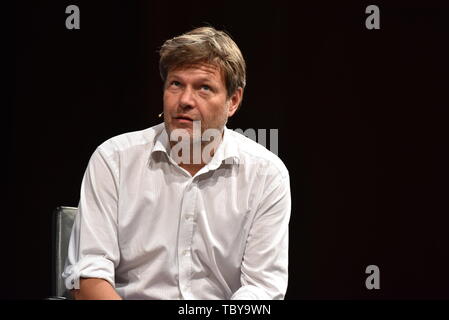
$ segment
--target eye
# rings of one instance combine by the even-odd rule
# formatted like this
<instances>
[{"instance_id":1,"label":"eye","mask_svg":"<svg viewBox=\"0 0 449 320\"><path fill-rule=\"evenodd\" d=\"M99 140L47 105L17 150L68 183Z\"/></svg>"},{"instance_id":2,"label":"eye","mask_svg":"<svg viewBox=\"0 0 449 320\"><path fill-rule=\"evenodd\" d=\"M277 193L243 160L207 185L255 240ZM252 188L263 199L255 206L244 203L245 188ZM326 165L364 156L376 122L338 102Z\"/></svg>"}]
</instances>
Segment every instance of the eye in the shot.
<instances>
[{"instance_id":1,"label":"eye","mask_svg":"<svg viewBox=\"0 0 449 320\"><path fill-rule=\"evenodd\" d=\"M182 84L178 81L175 80L170 82L170 86L173 86L178 87Z\"/></svg>"},{"instance_id":2,"label":"eye","mask_svg":"<svg viewBox=\"0 0 449 320\"><path fill-rule=\"evenodd\" d=\"M207 85L202 85L201 88L202 89L207 91L211 91L211 87Z\"/></svg>"}]
</instances>

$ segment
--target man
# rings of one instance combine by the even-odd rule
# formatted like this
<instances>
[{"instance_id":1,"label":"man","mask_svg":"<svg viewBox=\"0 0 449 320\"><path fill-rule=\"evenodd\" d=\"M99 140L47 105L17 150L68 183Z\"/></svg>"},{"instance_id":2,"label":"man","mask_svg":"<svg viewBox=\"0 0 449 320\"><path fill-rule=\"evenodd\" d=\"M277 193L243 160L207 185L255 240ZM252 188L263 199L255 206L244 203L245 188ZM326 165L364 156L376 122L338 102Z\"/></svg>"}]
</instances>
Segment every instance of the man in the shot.
<instances>
[{"instance_id":1,"label":"man","mask_svg":"<svg viewBox=\"0 0 449 320\"><path fill-rule=\"evenodd\" d=\"M160 51L160 70L164 85L164 123L141 131L128 133L111 138L98 147L90 159L82 184L78 213L71 236L68 258L63 275L67 288L73 290L75 299L282 299L286 293L288 274L288 227L291 204L288 172L280 159L259 144L226 128L226 122L236 111L241 103L246 80L246 66L239 48L227 34L210 27L203 27L166 41ZM178 140L184 134L189 140L178 148ZM212 131L212 138L204 138ZM194 151L200 151L200 158Z\"/></svg>"}]
</instances>

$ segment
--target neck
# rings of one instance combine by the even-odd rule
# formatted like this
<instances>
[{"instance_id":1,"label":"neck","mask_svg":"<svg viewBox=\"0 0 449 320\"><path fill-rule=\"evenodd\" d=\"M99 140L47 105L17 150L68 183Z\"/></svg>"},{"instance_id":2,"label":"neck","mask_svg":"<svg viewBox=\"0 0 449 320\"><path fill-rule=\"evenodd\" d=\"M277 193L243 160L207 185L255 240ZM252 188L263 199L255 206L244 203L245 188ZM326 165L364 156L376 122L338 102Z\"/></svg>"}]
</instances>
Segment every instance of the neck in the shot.
<instances>
[{"instance_id":1,"label":"neck","mask_svg":"<svg viewBox=\"0 0 449 320\"><path fill-rule=\"evenodd\" d=\"M217 138L211 139L213 141L193 141L191 139L183 145L183 142L170 141L171 150L171 154L180 167L181 167L188 171L192 176L196 174L200 169L210 162L223 139L224 129Z\"/></svg>"}]
</instances>

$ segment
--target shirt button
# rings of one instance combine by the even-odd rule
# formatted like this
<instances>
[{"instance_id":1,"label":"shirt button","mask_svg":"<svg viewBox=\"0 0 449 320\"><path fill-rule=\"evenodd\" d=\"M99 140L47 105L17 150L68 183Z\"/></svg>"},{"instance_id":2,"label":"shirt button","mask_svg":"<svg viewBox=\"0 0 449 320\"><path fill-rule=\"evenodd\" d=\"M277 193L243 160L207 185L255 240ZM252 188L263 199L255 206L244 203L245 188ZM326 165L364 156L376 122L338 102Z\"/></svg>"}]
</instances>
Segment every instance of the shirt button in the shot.
<instances>
[{"instance_id":1,"label":"shirt button","mask_svg":"<svg viewBox=\"0 0 449 320\"><path fill-rule=\"evenodd\" d=\"M184 256L190 256L190 250L184 250L183 253Z\"/></svg>"},{"instance_id":2,"label":"shirt button","mask_svg":"<svg viewBox=\"0 0 449 320\"><path fill-rule=\"evenodd\" d=\"M193 220L194 215L190 213L185 215L185 219L189 221Z\"/></svg>"}]
</instances>

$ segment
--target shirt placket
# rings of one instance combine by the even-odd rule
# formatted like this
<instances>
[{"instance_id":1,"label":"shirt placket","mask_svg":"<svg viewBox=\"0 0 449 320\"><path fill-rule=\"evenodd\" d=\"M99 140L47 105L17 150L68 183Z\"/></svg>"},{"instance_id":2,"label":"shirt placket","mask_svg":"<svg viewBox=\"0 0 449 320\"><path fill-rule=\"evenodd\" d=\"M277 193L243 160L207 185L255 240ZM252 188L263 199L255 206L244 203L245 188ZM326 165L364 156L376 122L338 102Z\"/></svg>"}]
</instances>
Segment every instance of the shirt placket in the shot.
<instances>
[{"instance_id":1,"label":"shirt placket","mask_svg":"<svg viewBox=\"0 0 449 320\"><path fill-rule=\"evenodd\" d=\"M179 283L181 294L184 299L192 299L191 288L192 266L192 248L194 224L195 213L198 189L197 191L196 179L192 179L190 183L186 188L184 192L183 203L181 210L181 217L178 244L179 278Z\"/></svg>"}]
</instances>

